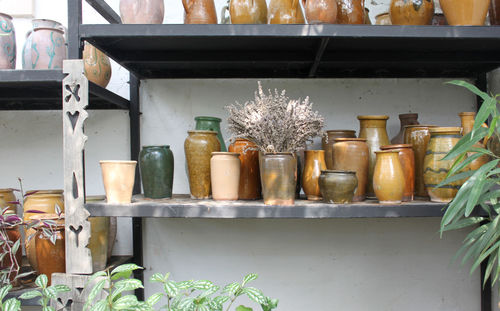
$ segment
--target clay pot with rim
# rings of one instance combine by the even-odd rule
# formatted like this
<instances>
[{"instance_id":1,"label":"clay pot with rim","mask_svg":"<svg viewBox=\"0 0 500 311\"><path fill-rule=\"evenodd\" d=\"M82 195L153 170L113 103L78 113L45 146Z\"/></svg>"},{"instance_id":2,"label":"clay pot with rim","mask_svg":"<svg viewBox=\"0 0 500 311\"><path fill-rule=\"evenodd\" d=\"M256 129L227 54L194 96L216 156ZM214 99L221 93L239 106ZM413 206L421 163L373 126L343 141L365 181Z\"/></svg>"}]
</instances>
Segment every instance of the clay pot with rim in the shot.
<instances>
[{"instance_id":1,"label":"clay pot with rim","mask_svg":"<svg viewBox=\"0 0 500 311\"><path fill-rule=\"evenodd\" d=\"M480 26L484 25L490 4L490 0L440 0L440 5L446 17L448 24L453 26L466 25L473 25Z\"/></svg>"},{"instance_id":2,"label":"clay pot with rim","mask_svg":"<svg viewBox=\"0 0 500 311\"><path fill-rule=\"evenodd\" d=\"M404 173L399 159L398 150L384 150L376 152L377 160L375 167L373 181L373 187L377 198L381 204L394 204L401 203L403 198L405 183Z\"/></svg>"},{"instance_id":3,"label":"clay pot with rim","mask_svg":"<svg viewBox=\"0 0 500 311\"><path fill-rule=\"evenodd\" d=\"M305 24L305 20L300 3L300 0L271 0L269 5L268 12L268 24Z\"/></svg>"},{"instance_id":4,"label":"clay pot with rim","mask_svg":"<svg viewBox=\"0 0 500 311\"><path fill-rule=\"evenodd\" d=\"M15 69L16 63L16 44L15 31L11 16L0 12L0 69Z\"/></svg>"},{"instance_id":5,"label":"clay pot with rim","mask_svg":"<svg viewBox=\"0 0 500 311\"><path fill-rule=\"evenodd\" d=\"M434 4L434 0L392 0L390 7L390 12L391 21L392 25L429 25L431 24L435 9Z\"/></svg>"},{"instance_id":6,"label":"clay pot with rim","mask_svg":"<svg viewBox=\"0 0 500 311\"><path fill-rule=\"evenodd\" d=\"M217 17L214 0L182 0L183 7L185 12L184 19L184 24L217 24Z\"/></svg>"},{"instance_id":7,"label":"clay pot with rim","mask_svg":"<svg viewBox=\"0 0 500 311\"><path fill-rule=\"evenodd\" d=\"M239 183L240 177L240 166L239 153L233 152L212 152L212 157L210 161L212 193L212 198L215 200L237 200L238 198Z\"/></svg>"},{"instance_id":8,"label":"clay pot with rim","mask_svg":"<svg viewBox=\"0 0 500 311\"><path fill-rule=\"evenodd\" d=\"M139 156L139 164L142 183L145 197L154 199L171 198L172 196L173 179L174 171L174 157L169 145L153 145L151 146L143 146Z\"/></svg>"},{"instance_id":9,"label":"clay pot with rim","mask_svg":"<svg viewBox=\"0 0 500 311\"><path fill-rule=\"evenodd\" d=\"M328 170L332 170L334 166L333 157L333 150L332 148L336 138L356 138L356 130L327 130L325 135L323 135L322 140L322 148L325 152L325 159L326 165Z\"/></svg>"},{"instance_id":10,"label":"clay pot with rim","mask_svg":"<svg viewBox=\"0 0 500 311\"><path fill-rule=\"evenodd\" d=\"M264 204L269 205L294 205L295 199L295 194L297 178L297 160L293 153L260 153L259 156L260 172Z\"/></svg>"},{"instance_id":11,"label":"clay pot with rim","mask_svg":"<svg viewBox=\"0 0 500 311\"><path fill-rule=\"evenodd\" d=\"M320 188L318 183L319 177L322 171L326 170L326 165L324 156L325 152L322 150L305 150L305 160L304 169L302 175L302 185L304 192L309 200L317 201L322 199Z\"/></svg>"},{"instance_id":12,"label":"clay pot with rim","mask_svg":"<svg viewBox=\"0 0 500 311\"><path fill-rule=\"evenodd\" d=\"M265 0L231 0L229 5L230 19L232 24L267 24L267 5Z\"/></svg>"},{"instance_id":13,"label":"clay pot with rim","mask_svg":"<svg viewBox=\"0 0 500 311\"><path fill-rule=\"evenodd\" d=\"M32 58L32 52L33 44L32 44L34 29L37 28L51 28L58 29L64 33L66 39L66 30L64 26L60 23L56 21L48 19L32 19L32 28L27 32L25 41L22 52L22 69L35 69L34 64ZM35 51L35 54L39 54L39 53ZM35 50L37 49L35 44Z\"/></svg>"},{"instance_id":14,"label":"clay pot with rim","mask_svg":"<svg viewBox=\"0 0 500 311\"><path fill-rule=\"evenodd\" d=\"M334 24L337 18L337 5L336 0L302 0L303 5L308 24Z\"/></svg>"},{"instance_id":15,"label":"clay pot with rim","mask_svg":"<svg viewBox=\"0 0 500 311\"><path fill-rule=\"evenodd\" d=\"M50 27L46 23L42 23L39 27L35 27L26 42L23 54L23 69L62 69L63 60L67 58L67 49L64 30L60 24Z\"/></svg>"},{"instance_id":16,"label":"clay pot with rim","mask_svg":"<svg viewBox=\"0 0 500 311\"><path fill-rule=\"evenodd\" d=\"M365 12L364 8L365 4L365 0L337 0L337 24L364 24L364 20Z\"/></svg>"},{"instance_id":17,"label":"clay pot with rim","mask_svg":"<svg viewBox=\"0 0 500 311\"><path fill-rule=\"evenodd\" d=\"M393 145L382 146L380 150L393 150L398 151L399 158L403 171L405 183L402 202L407 202L412 201L414 196L415 172L415 160L412 145L408 144L399 144Z\"/></svg>"},{"instance_id":18,"label":"clay pot with rim","mask_svg":"<svg viewBox=\"0 0 500 311\"><path fill-rule=\"evenodd\" d=\"M462 136L466 135L472 131L474 125L476 113L474 112L460 112L459 116L461 120ZM475 170L479 169L482 165L486 164L490 159L488 155L482 155L471 163L469 166L469 170ZM482 143L483 142L478 142L472 147L484 149L486 144ZM471 156L475 153L473 152L467 154L467 156ZM482 127L487 127L487 125L483 123Z\"/></svg>"},{"instance_id":19,"label":"clay pot with rim","mask_svg":"<svg viewBox=\"0 0 500 311\"><path fill-rule=\"evenodd\" d=\"M399 114L400 124L400 130L396 136L391 139L391 144L395 145L396 144L403 144L404 142L404 134L405 126L410 125L417 125L419 124L418 119L418 113L407 113L403 114Z\"/></svg>"},{"instance_id":20,"label":"clay pot with rim","mask_svg":"<svg viewBox=\"0 0 500 311\"><path fill-rule=\"evenodd\" d=\"M11 202L17 202L17 199L12 188L6 188L4 189L0 189L0 200L2 200L3 201L0 206L2 209L6 207L8 207L8 212L6 213L10 213L17 214L17 206L19 206L15 203L8 203Z\"/></svg>"},{"instance_id":21,"label":"clay pot with rim","mask_svg":"<svg viewBox=\"0 0 500 311\"><path fill-rule=\"evenodd\" d=\"M257 146L251 141L244 139L236 139L229 147L229 152L238 152L241 165L240 168L240 175L238 197L241 200L256 200L261 198L261 187L259 163L259 152Z\"/></svg>"},{"instance_id":22,"label":"clay pot with rim","mask_svg":"<svg viewBox=\"0 0 500 311\"><path fill-rule=\"evenodd\" d=\"M106 193L107 203L120 204L126 204L131 203L133 188L135 180L135 174L137 161L125 161L101 160L100 163L102 174L105 191Z\"/></svg>"},{"instance_id":23,"label":"clay pot with rim","mask_svg":"<svg viewBox=\"0 0 500 311\"><path fill-rule=\"evenodd\" d=\"M323 199L325 203L347 204L353 201L354 194L358 184L355 171L331 170L326 170L321 172L319 179L319 183Z\"/></svg>"},{"instance_id":24,"label":"clay pot with rim","mask_svg":"<svg viewBox=\"0 0 500 311\"><path fill-rule=\"evenodd\" d=\"M164 0L120 0L119 8L120 12L121 20L123 24L162 24L164 17Z\"/></svg>"},{"instance_id":25,"label":"clay pot with rim","mask_svg":"<svg viewBox=\"0 0 500 311\"><path fill-rule=\"evenodd\" d=\"M95 47L89 43L85 42L82 58L84 62L84 71L85 75L89 81L94 83L104 88L107 86L111 78L111 74L112 70L110 61L108 56Z\"/></svg>"}]
</instances>

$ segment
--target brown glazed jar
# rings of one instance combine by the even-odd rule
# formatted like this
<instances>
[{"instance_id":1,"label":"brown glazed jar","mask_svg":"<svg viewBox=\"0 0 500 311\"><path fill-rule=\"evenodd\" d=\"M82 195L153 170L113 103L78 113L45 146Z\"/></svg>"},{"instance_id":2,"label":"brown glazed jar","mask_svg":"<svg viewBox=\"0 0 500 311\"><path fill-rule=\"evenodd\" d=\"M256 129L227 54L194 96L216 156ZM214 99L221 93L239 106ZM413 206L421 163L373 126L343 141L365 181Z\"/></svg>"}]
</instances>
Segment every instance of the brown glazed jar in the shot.
<instances>
[{"instance_id":1,"label":"brown glazed jar","mask_svg":"<svg viewBox=\"0 0 500 311\"><path fill-rule=\"evenodd\" d=\"M217 24L217 17L214 0L181 0L185 11L184 22L186 24Z\"/></svg>"},{"instance_id":2,"label":"brown glazed jar","mask_svg":"<svg viewBox=\"0 0 500 311\"><path fill-rule=\"evenodd\" d=\"M335 138L356 138L356 131L352 130L327 130L325 135L323 135L322 140L322 148L325 152L325 159L326 165L328 170L332 170L334 166L333 161L332 147L335 142Z\"/></svg>"},{"instance_id":3,"label":"brown glazed jar","mask_svg":"<svg viewBox=\"0 0 500 311\"><path fill-rule=\"evenodd\" d=\"M271 0L269 5L268 14L268 24L305 24L305 21L300 3L300 0Z\"/></svg>"},{"instance_id":4,"label":"brown glazed jar","mask_svg":"<svg viewBox=\"0 0 500 311\"><path fill-rule=\"evenodd\" d=\"M466 135L472 131L474 125L476 113L474 112L460 112L459 116L461 120L462 136ZM471 163L469 166L469 170L475 170L479 169L482 165L486 164L490 160L488 155L482 155ZM485 148L485 144L478 142L472 147L481 148ZM475 153L471 152L466 155L471 156ZM487 125L483 123L483 127L487 127Z\"/></svg>"},{"instance_id":5,"label":"brown glazed jar","mask_svg":"<svg viewBox=\"0 0 500 311\"><path fill-rule=\"evenodd\" d=\"M303 5L308 24L334 24L337 18L337 5L336 0L302 0Z\"/></svg>"},{"instance_id":6,"label":"brown glazed jar","mask_svg":"<svg viewBox=\"0 0 500 311\"><path fill-rule=\"evenodd\" d=\"M229 6L230 18L232 24L267 24L267 5L265 0L231 0Z\"/></svg>"},{"instance_id":7,"label":"brown glazed jar","mask_svg":"<svg viewBox=\"0 0 500 311\"><path fill-rule=\"evenodd\" d=\"M326 165L324 157L325 152L322 150L305 150L305 160L304 169L302 175L302 186L308 200L321 200L322 198L318 182L319 177L322 171L326 170Z\"/></svg>"},{"instance_id":8,"label":"brown glazed jar","mask_svg":"<svg viewBox=\"0 0 500 311\"><path fill-rule=\"evenodd\" d=\"M373 181L373 185L376 196L380 203L385 204L401 203L403 196L405 185L404 173L400 162L397 150L376 151L377 161L375 167Z\"/></svg>"},{"instance_id":9,"label":"brown glazed jar","mask_svg":"<svg viewBox=\"0 0 500 311\"><path fill-rule=\"evenodd\" d=\"M231 152L213 152L210 165L211 169L212 196L214 200L238 200L238 193L240 176L240 166L239 153Z\"/></svg>"},{"instance_id":10,"label":"brown glazed jar","mask_svg":"<svg viewBox=\"0 0 500 311\"><path fill-rule=\"evenodd\" d=\"M259 152L257 146L251 141L244 139L238 139L229 146L229 152L236 152L240 154L239 158L241 162L239 188L238 195L240 200L256 200L261 198L261 186L259 164Z\"/></svg>"},{"instance_id":11,"label":"brown glazed jar","mask_svg":"<svg viewBox=\"0 0 500 311\"><path fill-rule=\"evenodd\" d=\"M418 113L407 113L403 114L399 114L400 124L401 124L399 133L393 138L391 140L391 144L403 144L404 142L404 127L408 125L417 125L419 124L418 119Z\"/></svg>"},{"instance_id":12,"label":"brown glazed jar","mask_svg":"<svg viewBox=\"0 0 500 311\"><path fill-rule=\"evenodd\" d=\"M446 17L448 24L453 26L464 25L468 25L483 26L487 15L490 4L490 0L440 0L440 5Z\"/></svg>"},{"instance_id":13,"label":"brown glazed jar","mask_svg":"<svg viewBox=\"0 0 500 311\"><path fill-rule=\"evenodd\" d=\"M489 9L489 14L490 24L493 25L500 25L500 0L491 0L490 6Z\"/></svg>"},{"instance_id":14,"label":"brown glazed jar","mask_svg":"<svg viewBox=\"0 0 500 311\"><path fill-rule=\"evenodd\" d=\"M407 202L412 201L414 196L415 172L415 168L414 153L411 144L399 144L397 145L392 145L382 146L380 150L393 150L398 151L399 158L403 171L405 182L405 186L402 201Z\"/></svg>"},{"instance_id":15,"label":"brown glazed jar","mask_svg":"<svg viewBox=\"0 0 500 311\"><path fill-rule=\"evenodd\" d=\"M357 185L357 180L355 172L353 171L326 170L321 172L319 179L319 183L321 190L323 201L327 203L347 204L352 202Z\"/></svg>"},{"instance_id":16,"label":"brown glazed jar","mask_svg":"<svg viewBox=\"0 0 500 311\"><path fill-rule=\"evenodd\" d=\"M261 153L259 157L263 200L266 205L294 205L297 176L297 162L293 153Z\"/></svg>"},{"instance_id":17,"label":"brown glazed jar","mask_svg":"<svg viewBox=\"0 0 500 311\"><path fill-rule=\"evenodd\" d=\"M392 25L430 25L433 17L435 8L434 5L434 0L392 0L390 7L390 13Z\"/></svg>"},{"instance_id":18,"label":"brown glazed jar","mask_svg":"<svg viewBox=\"0 0 500 311\"><path fill-rule=\"evenodd\" d=\"M44 215L44 217L36 217L40 219L51 219L56 221L56 225L52 227L56 237L56 244L52 243L49 238L44 235L41 229L37 229L35 237L36 251L36 256L38 271L39 274L45 274L48 278L48 285L50 285L52 273L58 272L62 273L66 273L65 258L65 232L64 219L60 220L54 220L57 219L56 215Z\"/></svg>"},{"instance_id":19,"label":"brown glazed jar","mask_svg":"<svg viewBox=\"0 0 500 311\"><path fill-rule=\"evenodd\" d=\"M365 14L364 5L365 0L337 0L337 24L364 24L364 18Z\"/></svg>"},{"instance_id":20,"label":"brown glazed jar","mask_svg":"<svg viewBox=\"0 0 500 311\"><path fill-rule=\"evenodd\" d=\"M191 197L193 199L208 199L211 194L211 186L210 163L212 152L216 152L220 151L220 143L217 137L217 132L213 131L194 130L190 130L184 144L185 153L187 165Z\"/></svg>"},{"instance_id":21,"label":"brown glazed jar","mask_svg":"<svg viewBox=\"0 0 500 311\"><path fill-rule=\"evenodd\" d=\"M12 213L16 214L17 212L17 204L8 202L16 202L17 200L12 188L7 188L3 189L0 189L0 200L1 200L5 201L3 202L1 207L2 209L8 206L9 207L8 212L8 213Z\"/></svg>"},{"instance_id":22,"label":"brown glazed jar","mask_svg":"<svg viewBox=\"0 0 500 311\"><path fill-rule=\"evenodd\" d=\"M364 200L366 196L366 189L368 176L369 156L369 149L365 138L336 138L333 147L333 157L334 161L333 170L353 171L356 173L357 181L357 189L354 195L353 202L359 202Z\"/></svg>"}]
</instances>

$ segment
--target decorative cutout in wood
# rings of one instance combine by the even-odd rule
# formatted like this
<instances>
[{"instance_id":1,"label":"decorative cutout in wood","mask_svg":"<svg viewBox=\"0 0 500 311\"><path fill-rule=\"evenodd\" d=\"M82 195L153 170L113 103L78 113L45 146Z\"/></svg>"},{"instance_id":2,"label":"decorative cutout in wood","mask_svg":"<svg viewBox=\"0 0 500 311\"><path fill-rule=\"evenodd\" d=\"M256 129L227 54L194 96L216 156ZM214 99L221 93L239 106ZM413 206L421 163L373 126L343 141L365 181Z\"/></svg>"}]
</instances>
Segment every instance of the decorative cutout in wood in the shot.
<instances>
[{"instance_id":1,"label":"decorative cutout in wood","mask_svg":"<svg viewBox=\"0 0 500 311\"><path fill-rule=\"evenodd\" d=\"M58 311L82 311L88 296L94 284L104 279L103 277L99 277L92 281L91 283L87 284L90 277L89 275L73 275L61 273L52 273L51 284L54 285L66 285L72 290L69 292L60 293L58 300L51 300L51 306L55 308ZM96 301L107 297L103 290L97 294ZM109 288L109 284L105 284L105 288Z\"/></svg>"}]
</instances>

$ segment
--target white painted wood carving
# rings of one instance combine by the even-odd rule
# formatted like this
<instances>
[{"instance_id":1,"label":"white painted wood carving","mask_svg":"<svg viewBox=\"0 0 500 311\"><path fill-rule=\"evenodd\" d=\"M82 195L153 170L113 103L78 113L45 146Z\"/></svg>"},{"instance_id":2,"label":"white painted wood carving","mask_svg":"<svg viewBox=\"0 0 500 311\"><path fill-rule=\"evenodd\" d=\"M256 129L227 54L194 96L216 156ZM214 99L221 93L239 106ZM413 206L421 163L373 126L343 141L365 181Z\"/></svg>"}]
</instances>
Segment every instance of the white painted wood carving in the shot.
<instances>
[{"instance_id":1,"label":"white painted wood carving","mask_svg":"<svg viewBox=\"0 0 500 311\"><path fill-rule=\"evenodd\" d=\"M83 308L92 289L95 284L105 278L99 277L93 280L92 283L87 284L90 278L90 275L70 275L62 273L52 273L51 284L54 285L67 285L72 290L69 292L59 293L57 301L53 300L51 301L51 305L58 311L64 310L65 311L81 311ZM100 291L96 297L96 301L106 297L105 291ZM106 283L105 288L109 288L109 284Z\"/></svg>"}]
</instances>

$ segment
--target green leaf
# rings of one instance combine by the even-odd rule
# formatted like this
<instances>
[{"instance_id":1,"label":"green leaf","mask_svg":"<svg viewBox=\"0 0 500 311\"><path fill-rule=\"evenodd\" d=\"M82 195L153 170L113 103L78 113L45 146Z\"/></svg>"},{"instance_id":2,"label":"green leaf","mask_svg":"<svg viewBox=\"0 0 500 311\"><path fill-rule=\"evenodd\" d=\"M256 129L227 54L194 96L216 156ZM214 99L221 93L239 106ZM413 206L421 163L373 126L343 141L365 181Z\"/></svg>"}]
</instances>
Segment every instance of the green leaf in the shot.
<instances>
[{"instance_id":1,"label":"green leaf","mask_svg":"<svg viewBox=\"0 0 500 311\"><path fill-rule=\"evenodd\" d=\"M266 301L266 299L262 292L258 289L253 287L247 287L242 289L242 293L247 295L251 300L256 302L260 304L264 304Z\"/></svg>"},{"instance_id":2,"label":"green leaf","mask_svg":"<svg viewBox=\"0 0 500 311\"><path fill-rule=\"evenodd\" d=\"M459 173L451 175L443 180L443 181L436 186L438 188L439 188L445 185L453 183L460 180L466 179L473 175L476 172L471 170L470 170Z\"/></svg>"},{"instance_id":3,"label":"green leaf","mask_svg":"<svg viewBox=\"0 0 500 311\"><path fill-rule=\"evenodd\" d=\"M57 295L57 293L54 287L49 287L42 289L42 295L51 299L55 299Z\"/></svg>"},{"instance_id":4,"label":"green leaf","mask_svg":"<svg viewBox=\"0 0 500 311\"><path fill-rule=\"evenodd\" d=\"M217 292L220 288L220 287L215 285L210 288L204 291L197 296L198 301L199 300L212 295Z\"/></svg>"},{"instance_id":5,"label":"green leaf","mask_svg":"<svg viewBox=\"0 0 500 311\"><path fill-rule=\"evenodd\" d=\"M70 290L70 288L68 286L64 285L53 285L55 286L50 286L54 288L57 293L64 292L69 292Z\"/></svg>"},{"instance_id":6,"label":"green leaf","mask_svg":"<svg viewBox=\"0 0 500 311\"><path fill-rule=\"evenodd\" d=\"M45 274L41 274L36 278L35 283L38 287L42 288L46 288L48 281L48 279L46 275Z\"/></svg>"},{"instance_id":7,"label":"green leaf","mask_svg":"<svg viewBox=\"0 0 500 311\"><path fill-rule=\"evenodd\" d=\"M106 300L105 301L104 299L99 301L93 306L92 311L111 311L111 310Z\"/></svg>"},{"instance_id":8,"label":"green leaf","mask_svg":"<svg viewBox=\"0 0 500 311\"><path fill-rule=\"evenodd\" d=\"M84 307L84 310L86 310L90 307L94 300L97 296L103 289L107 281L106 279L101 279L103 280L98 281L93 287L87 298L87 300Z\"/></svg>"},{"instance_id":9,"label":"green leaf","mask_svg":"<svg viewBox=\"0 0 500 311\"><path fill-rule=\"evenodd\" d=\"M493 252L496 251L497 253L500 245L500 241L499 241L496 243L491 247L483 252L482 253L475 261L471 267L471 270L470 268L471 273L476 270L481 263Z\"/></svg>"},{"instance_id":10,"label":"green leaf","mask_svg":"<svg viewBox=\"0 0 500 311\"><path fill-rule=\"evenodd\" d=\"M135 271L133 270L143 269L143 268L135 264L125 264L121 265L112 270L111 275L113 276L117 273L124 272Z\"/></svg>"},{"instance_id":11,"label":"green leaf","mask_svg":"<svg viewBox=\"0 0 500 311\"><path fill-rule=\"evenodd\" d=\"M243 280L242 285L243 286L244 286L248 283L257 279L258 277L258 275L254 273L249 273L251 274L246 275Z\"/></svg>"},{"instance_id":12,"label":"green leaf","mask_svg":"<svg viewBox=\"0 0 500 311\"><path fill-rule=\"evenodd\" d=\"M480 97L484 100L488 100L490 97L488 94L480 90L474 85L462 80L452 80L444 83L449 84L465 87L466 88L476 95Z\"/></svg>"},{"instance_id":13,"label":"green leaf","mask_svg":"<svg viewBox=\"0 0 500 311\"><path fill-rule=\"evenodd\" d=\"M177 286L176 282L175 282L171 280L167 280L164 284L164 289L167 294L168 297L174 297L178 295L178 292L179 290Z\"/></svg>"},{"instance_id":14,"label":"green leaf","mask_svg":"<svg viewBox=\"0 0 500 311\"><path fill-rule=\"evenodd\" d=\"M3 300L11 289L12 289L12 285L9 284L9 285L4 286L0 288L0 301L4 301Z\"/></svg>"},{"instance_id":15,"label":"green leaf","mask_svg":"<svg viewBox=\"0 0 500 311\"><path fill-rule=\"evenodd\" d=\"M491 273L495 264L495 263L498 258L498 249L497 252L494 256L490 256L488 259L487 267L485 271L483 283L483 289L491 274ZM493 281L492 279L492 285L496 284L495 283L494 279Z\"/></svg>"},{"instance_id":16,"label":"green leaf","mask_svg":"<svg viewBox=\"0 0 500 311\"><path fill-rule=\"evenodd\" d=\"M35 290L34 290L23 293L19 297L19 299L23 299L25 300L32 299L37 297L41 297L42 295L39 291Z\"/></svg>"},{"instance_id":17,"label":"green leaf","mask_svg":"<svg viewBox=\"0 0 500 311\"><path fill-rule=\"evenodd\" d=\"M150 282L157 282L162 283L166 281L168 279L169 273L164 277L161 273L154 273L150 278Z\"/></svg>"},{"instance_id":18,"label":"green leaf","mask_svg":"<svg viewBox=\"0 0 500 311\"><path fill-rule=\"evenodd\" d=\"M471 132L462 137L452 149L448 153L442 160L452 160L461 155L466 153L477 143L483 138L487 135L488 129L486 128L479 128L473 139L472 134L474 132Z\"/></svg>"},{"instance_id":19,"label":"green leaf","mask_svg":"<svg viewBox=\"0 0 500 311\"><path fill-rule=\"evenodd\" d=\"M85 287L86 286L87 286L93 282L96 278L101 277L105 277L107 276L106 272L102 271L97 271L99 272L94 273L89 279L86 283Z\"/></svg>"},{"instance_id":20,"label":"green leaf","mask_svg":"<svg viewBox=\"0 0 500 311\"><path fill-rule=\"evenodd\" d=\"M121 272L115 273L111 278L111 280L115 281L121 279L128 279L132 277L133 271L123 271Z\"/></svg>"},{"instance_id":21,"label":"green leaf","mask_svg":"<svg viewBox=\"0 0 500 311\"><path fill-rule=\"evenodd\" d=\"M462 219L452 224L446 226L443 231L446 231L455 230L467 227L479 223L485 219L484 217L470 217L468 218Z\"/></svg>"},{"instance_id":22,"label":"green leaf","mask_svg":"<svg viewBox=\"0 0 500 311\"><path fill-rule=\"evenodd\" d=\"M206 280L198 280L193 282L192 287L199 290L205 290L210 288L215 285L210 281Z\"/></svg>"},{"instance_id":23,"label":"green leaf","mask_svg":"<svg viewBox=\"0 0 500 311\"><path fill-rule=\"evenodd\" d=\"M194 298L189 297L183 300L178 304L178 308L182 310L185 310L193 307L194 305Z\"/></svg>"},{"instance_id":24,"label":"green leaf","mask_svg":"<svg viewBox=\"0 0 500 311\"><path fill-rule=\"evenodd\" d=\"M237 307L235 311L253 311L253 309L248 307L242 306L244 305L241 305Z\"/></svg>"},{"instance_id":25,"label":"green leaf","mask_svg":"<svg viewBox=\"0 0 500 311\"><path fill-rule=\"evenodd\" d=\"M21 309L21 302L18 300L14 298L9 298L3 305L3 311L20 311Z\"/></svg>"},{"instance_id":26,"label":"green leaf","mask_svg":"<svg viewBox=\"0 0 500 311\"><path fill-rule=\"evenodd\" d=\"M114 290L111 294L111 295L110 299L113 300L120 294L125 291L131 291L139 288L143 288L142 282L140 280L136 279L125 279L119 281L114 284Z\"/></svg>"},{"instance_id":27,"label":"green leaf","mask_svg":"<svg viewBox=\"0 0 500 311\"><path fill-rule=\"evenodd\" d=\"M235 282L230 284L229 284L224 287L223 289L223 293L228 293L234 295L235 295L235 293L241 289L241 285L239 283Z\"/></svg>"},{"instance_id":28,"label":"green leaf","mask_svg":"<svg viewBox=\"0 0 500 311\"><path fill-rule=\"evenodd\" d=\"M158 302L159 302L161 298L162 298L164 294L162 293L156 293L152 295L146 300L146 302L147 304L152 307L153 306Z\"/></svg>"},{"instance_id":29,"label":"green leaf","mask_svg":"<svg viewBox=\"0 0 500 311\"><path fill-rule=\"evenodd\" d=\"M121 310L130 309L136 306L138 303L137 297L134 295L127 295L118 299L112 304L112 308L117 310Z\"/></svg>"},{"instance_id":30,"label":"green leaf","mask_svg":"<svg viewBox=\"0 0 500 311\"><path fill-rule=\"evenodd\" d=\"M179 290L184 290L192 287L193 285L193 281L180 281L182 282L177 282L177 284L176 285Z\"/></svg>"}]
</instances>

